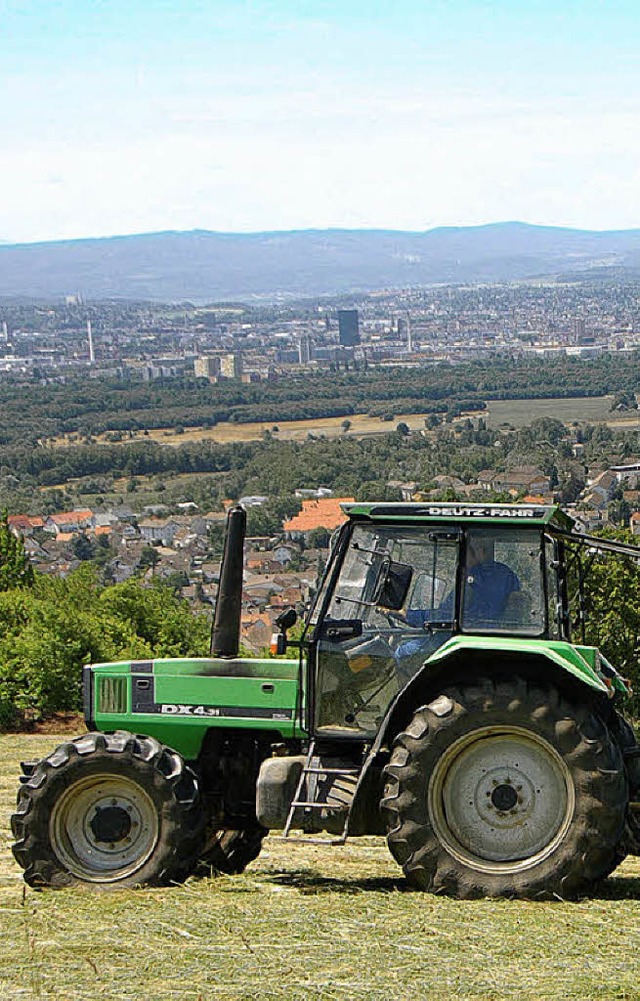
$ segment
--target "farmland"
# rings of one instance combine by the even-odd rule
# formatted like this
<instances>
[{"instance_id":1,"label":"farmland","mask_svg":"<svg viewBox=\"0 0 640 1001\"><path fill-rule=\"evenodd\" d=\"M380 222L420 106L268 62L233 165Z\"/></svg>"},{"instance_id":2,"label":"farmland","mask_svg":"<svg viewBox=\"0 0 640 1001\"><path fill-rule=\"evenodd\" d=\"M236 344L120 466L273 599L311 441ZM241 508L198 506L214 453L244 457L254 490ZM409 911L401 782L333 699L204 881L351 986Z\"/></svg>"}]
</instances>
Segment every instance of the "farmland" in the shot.
<instances>
[{"instance_id":1,"label":"farmland","mask_svg":"<svg viewBox=\"0 0 640 1001\"><path fill-rule=\"evenodd\" d=\"M592 899L571 904L504 901L461 902L407 891L404 881L381 839L354 839L345 849L285 844L269 838L262 854L243 876L194 879L180 887L99 895L79 890L35 893L25 889L11 854L7 817L13 805L19 758L42 756L62 738L7 735L0 737L0 989L2 998L129 1001L286 999L290 1001L388 1001L394 999L561 999L636 1001L640 998L638 980L640 860L627 860Z\"/></svg>"}]
</instances>

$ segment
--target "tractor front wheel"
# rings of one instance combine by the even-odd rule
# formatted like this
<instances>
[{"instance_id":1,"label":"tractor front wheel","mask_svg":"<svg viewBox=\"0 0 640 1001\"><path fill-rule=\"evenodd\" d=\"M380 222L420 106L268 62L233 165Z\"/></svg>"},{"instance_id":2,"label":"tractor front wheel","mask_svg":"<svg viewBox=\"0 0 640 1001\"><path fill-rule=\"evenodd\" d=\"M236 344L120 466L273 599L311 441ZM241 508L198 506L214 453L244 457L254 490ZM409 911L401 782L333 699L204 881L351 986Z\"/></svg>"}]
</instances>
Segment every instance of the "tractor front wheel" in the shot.
<instances>
[{"instance_id":1,"label":"tractor front wheel","mask_svg":"<svg viewBox=\"0 0 640 1001\"><path fill-rule=\"evenodd\" d=\"M183 880L194 869L202 844L203 816L196 776L185 764L180 755L151 738L120 731L113 734L90 733L63 744L39 762L19 790L17 809L11 820L15 841L13 852L24 871L25 881L33 887L83 885L98 889L164 884Z\"/></svg>"},{"instance_id":2,"label":"tractor front wheel","mask_svg":"<svg viewBox=\"0 0 640 1001\"><path fill-rule=\"evenodd\" d=\"M447 689L428 705L418 710L409 725L397 738L388 766L382 808L387 820L389 848L412 884L422 889L463 897L574 897L616 867L623 830L628 793L621 753L600 718L583 705L569 703L555 690L526 682L482 680L468 686Z\"/></svg>"}]
</instances>

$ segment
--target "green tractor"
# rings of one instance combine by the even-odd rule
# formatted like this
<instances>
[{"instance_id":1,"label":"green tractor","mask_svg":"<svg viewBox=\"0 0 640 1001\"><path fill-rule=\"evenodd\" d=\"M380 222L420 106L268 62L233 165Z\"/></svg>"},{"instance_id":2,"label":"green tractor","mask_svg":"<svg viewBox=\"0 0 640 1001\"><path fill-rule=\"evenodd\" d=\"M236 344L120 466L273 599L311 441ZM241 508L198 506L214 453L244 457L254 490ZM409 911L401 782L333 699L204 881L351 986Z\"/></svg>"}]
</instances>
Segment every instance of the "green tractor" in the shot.
<instances>
[{"instance_id":1,"label":"green tractor","mask_svg":"<svg viewBox=\"0 0 640 1001\"><path fill-rule=\"evenodd\" d=\"M389 849L413 887L459 897L575 897L609 874L627 853L640 854L640 753L632 728L618 710L629 692L628 684L596 648L572 640L572 628L584 626L582 612L572 621L570 591L583 595L586 571L595 554L613 552L640 560L640 549L578 534L571 519L556 506L357 503L344 505L347 520L334 538L329 561L299 643L288 643L287 632L297 618L293 609L281 614L270 660L238 658L245 514L238 506L229 513L210 658L93 664L83 669L87 734L65 742L39 762L25 762L12 827L16 840L12 850L31 887L85 886L102 889L177 882L197 871L241 872L257 855L269 830L284 839L343 845L349 836L386 835ZM300 655L286 660L286 649L298 646Z\"/></svg>"}]
</instances>

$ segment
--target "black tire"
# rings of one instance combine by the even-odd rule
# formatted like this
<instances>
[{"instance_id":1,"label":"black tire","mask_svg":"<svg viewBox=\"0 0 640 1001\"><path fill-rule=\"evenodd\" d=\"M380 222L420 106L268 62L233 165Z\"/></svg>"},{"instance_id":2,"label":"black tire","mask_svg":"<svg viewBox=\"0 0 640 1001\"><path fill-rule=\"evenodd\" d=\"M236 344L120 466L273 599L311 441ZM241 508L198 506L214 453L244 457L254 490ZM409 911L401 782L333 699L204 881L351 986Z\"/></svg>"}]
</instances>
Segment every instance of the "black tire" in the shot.
<instances>
[{"instance_id":1,"label":"black tire","mask_svg":"<svg viewBox=\"0 0 640 1001\"><path fill-rule=\"evenodd\" d=\"M214 832L205 850L200 857L199 870L206 869L212 869L220 873L235 875L242 873L246 868L260 853L264 837L268 833L266 829L257 824L249 828L238 830L222 830Z\"/></svg>"},{"instance_id":2,"label":"black tire","mask_svg":"<svg viewBox=\"0 0 640 1001\"><path fill-rule=\"evenodd\" d=\"M197 778L179 754L152 738L119 731L113 734L90 733L65 743L39 762L19 791L17 809L10 822L16 839L12 853L23 868L25 881L34 888L82 885L95 889L111 889L144 885L160 885L184 880L194 868L202 845L203 816Z\"/></svg>"},{"instance_id":3,"label":"black tire","mask_svg":"<svg viewBox=\"0 0 640 1001\"><path fill-rule=\"evenodd\" d=\"M414 887L461 898L486 897L571 898L587 891L594 882L608 875L618 862L628 796L621 752L600 718L583 705L569 703L554 689L520 680L494 681L485 678L463 687L446 689L427 706L419 709L406 729L398 735L385 774L385 785L381 807L386 820L389 849Z\"/></svg>"}]
</instances>

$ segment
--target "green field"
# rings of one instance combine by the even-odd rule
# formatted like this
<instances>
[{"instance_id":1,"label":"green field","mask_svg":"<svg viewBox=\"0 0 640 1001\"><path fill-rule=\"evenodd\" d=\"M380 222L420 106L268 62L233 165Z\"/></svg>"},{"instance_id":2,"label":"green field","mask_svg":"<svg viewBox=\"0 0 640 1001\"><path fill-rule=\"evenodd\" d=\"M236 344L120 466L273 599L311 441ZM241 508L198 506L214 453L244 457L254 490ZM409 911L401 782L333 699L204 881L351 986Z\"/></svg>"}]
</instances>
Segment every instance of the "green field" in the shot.
<instances>
[{"instance_id":1,"label":"green field","mask_svg":"<svg viewBox=\"0 0 640 1001\"><path fill-rule=\"evenodd\" d=\"M576 421L582 423L592 423L605 422L613 425L631 427L640 425L640 416L638 412L615 413L610 410L611 396L591 397L544 399L534 399L487 401L488 413L485 415L489 426L496 428L503 424L510 424L516 427L526 426L536 419L544 417L555 418L566 424Z\"/></svg>"},{"instance_id":2,"label":"green field","mask_svg":"<svg viewBox=\"0 0 640 1001\"><path fill-rule=\"evenodd\" d=\"M196 879L169 889L98 894L79 890L35 892L25 889L9 849L8 815L13 807L19 758L41 756L63 738L0 736L0 998L5 999L168 1001L172 999L324 1001L477 999L627 1001L640 999L638 970L640 945L640 859L626 860L593 899L571 904L500 901L461 902L409 891L381 839L353 840L345 849L282 844L271 837L260 857L243 876Z\"/></svg>"}]
</instances>

